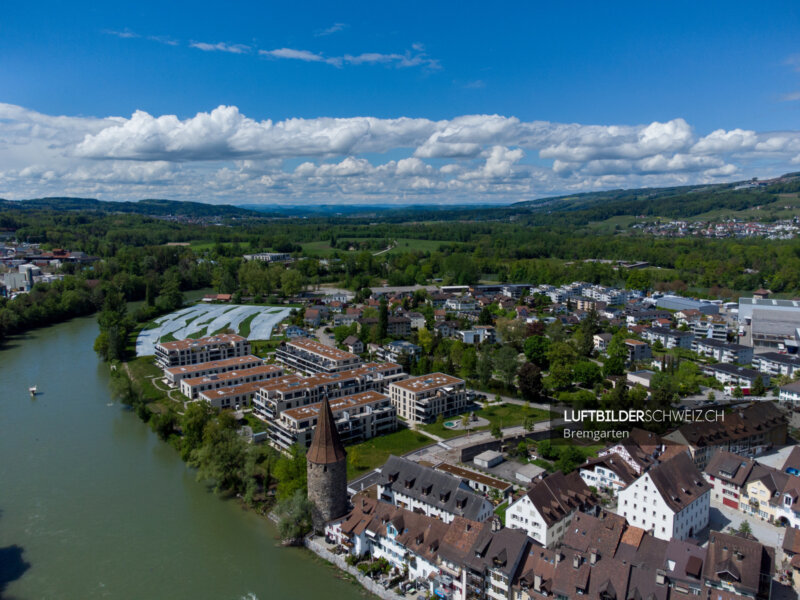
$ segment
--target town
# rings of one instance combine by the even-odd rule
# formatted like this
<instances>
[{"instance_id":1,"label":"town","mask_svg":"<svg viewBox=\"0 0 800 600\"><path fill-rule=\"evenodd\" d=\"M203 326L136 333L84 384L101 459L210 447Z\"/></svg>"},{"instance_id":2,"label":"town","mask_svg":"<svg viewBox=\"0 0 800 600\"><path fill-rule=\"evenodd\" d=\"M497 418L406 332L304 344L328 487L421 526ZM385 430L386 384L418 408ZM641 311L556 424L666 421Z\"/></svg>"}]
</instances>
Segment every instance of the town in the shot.
<instances>
[{"instance_id":1,"label":"town","mask_svg":"<svg viewBox=\"0 0 800 600\"><path fill-rule=\"evenodd\" d=\"M770 598L773 586L800 585L800 450L792 437L799 424L800 376L800 301L773 299L765 288L735 302L697 299L575 282L564 286L504 284L375 287L361 300L345 290L312 291L272 333L270 349L258 357L251 342L232 327L210 336L157 342L154 358L170 398L185 406L197 402L237 414L248 439L287 453L297 446L306 452L308 497L313 507L313 530L304 540L309 548L357 576L365 586L386 598L432 596L448 599L570 597L587 594L604 598L679 597ZM566 409L657 408L688 419L686 423L581 423L576 431L564 417ZM363 449L406 431L419 432L425 441L390 446L391 453L366 456ZM570 433L603 433L604 426L625 429L621 438L584 446L567 443ZM210 294L200 307L231 304L231 295ZM502 410L507 422L491 420L492 410ZM688 418L699 413L715 415L715 419Z\"/></svg>"}]
</instances>

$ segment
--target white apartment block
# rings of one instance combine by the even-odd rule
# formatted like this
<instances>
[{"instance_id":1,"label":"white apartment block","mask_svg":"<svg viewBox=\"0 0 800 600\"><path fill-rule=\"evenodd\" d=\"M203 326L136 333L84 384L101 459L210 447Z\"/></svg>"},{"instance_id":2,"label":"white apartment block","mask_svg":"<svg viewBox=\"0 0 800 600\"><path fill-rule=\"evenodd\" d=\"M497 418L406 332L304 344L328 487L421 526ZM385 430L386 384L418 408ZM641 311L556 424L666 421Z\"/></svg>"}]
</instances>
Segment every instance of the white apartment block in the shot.
<instances>
[{"instance_id":1,"label":"white apartment block","mask_svg":"<svg viewBox=\"0 0 800 600\"><path fill-rule=\"evenodd\" d=\"M651 468L632 483L618 493L617 513L625 518L629 524L650 532L657 538L665 540L676 539L684 540L695 536L708 525L709 517L711 487L686 453L681 453L667 461Z\"/></svg>"},{"instance_id":2,"label":"white apartment block","mask_svg":"<svg viewBox=\"0 0 800 600\"><path fill-rule=\"evenodd\" d=\"M794 355L784 354L777 352L769 352L762 354L758 354L753 357L752 365L755 369L773 376L785 375L789 377L793 377L800 367L800 355Z\"/></svg>"},{"instance_id":3,"label":"white apartment block","mask_svg":"<svg viewBox=\"0 0 800 600\"><path fill-rule=\"evenodd\" d=\"M466 410L468 403L466 393L465 382L461 379L442 373L434 373L426 375L407 379L389 384L389 395L398 412L398 416L412 423L432 423L440 414L446 417L454 416Z\"/></svg>"},{"instance_id":4,"label":"white apartment block","mask_svg":"<svg viewBox=\"0 0 800 600\"><path fill-rule=\"evenodd\" d=\"M750 364L753 359L753 348L743 345L730 343L716 339L695 338L692 343L692 349L699 354L704 356L711 357L720 362L725 363Z\"/></svg>"},{"instance_id":5,"label":"white apartment block","mask_svg":"<svg viewBox=\"0 0 800 600\"><path fill-rule=\"evenodd\" d=\"M182 379L180 383L181 393L188 398L194 400L202 392L210 390L236 386L247 383L266 381L283 376L283 367L276 365L262 364L251 368L232 371L219 374L212 374L199 377Z\"/></svg>"},{"instance_id":6,"label":"white apartment block","mask_svg":"<svg viewBox=\"0 0 800 600\"><path fill-rule=\"evenodd\" d=\"M330 400L329 403L342 444L354 444L384 434L394 432L397 427L396 410L386 395L373 391L369 391ZM272 445L281 450L288 450L292 445L297 444L304 449L310 446L317 423L321 402L283 411L278 419L271 422L269 429L269 438Z\"/></svg>"},{"instance_id":7,"label":"white apartment block","mask_svg":"<svg viewBox=\"0 0 800 600\"><path fill-rule=\"evenodd\" d=\"M245 356L199 364L165 368L164 371L164 381L172 387L178 387L183 379L201 377L257 367L265 363L264 359L252 355Z\"/></svg>"},{"instance_id":8,"label":"white apartment block","mask_svg":"<svg viewBox=\"0 0 800 600\"><path fill-rule=\"evenodd\" d=\"M178 341L160 343L155 346L155 360L161 368L176 367L223 360L238 357L243 357L251 354L250 342L244 337L234 334L221 334L194 340L190 338Z\"/></svg>"},{"instance_id":9,"label":"white apartment block","mask_svg":"<svg viewBox=\"0 0 800 600\"><path fill-rule=\"evenodd\" d=\"M298 338L281 344L276 350L276 359L288 367L307 374L320 373L334 373L355 368L361 365L362 361L357 355L334 348L308 338Z\"/></svg>"}]
</instances>

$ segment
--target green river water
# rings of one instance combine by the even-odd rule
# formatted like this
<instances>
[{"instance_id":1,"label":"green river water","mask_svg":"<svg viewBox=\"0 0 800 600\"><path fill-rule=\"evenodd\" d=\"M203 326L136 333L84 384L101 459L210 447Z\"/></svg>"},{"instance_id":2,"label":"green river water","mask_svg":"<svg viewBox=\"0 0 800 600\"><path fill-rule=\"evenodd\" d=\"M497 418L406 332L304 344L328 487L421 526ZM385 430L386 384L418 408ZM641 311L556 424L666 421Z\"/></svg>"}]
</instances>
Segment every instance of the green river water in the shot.
<instances>
[{"instance_id":1,"label":"green river water","mask_svg":"<svg viewBox=\"0 0 800 600\"><path fill-rule=\"evenodd\" d=\"M168 444L161 442L135 415L110 400L107 367L99 362L91 347L98 330L94 316L38 330L0 347L0 598L23 600L56 599L161 599L256 600L309 599L341 600L365 597L361 587L339 578L337 571L304 550L277 547L274 528L263 518L243 510L236 501L223 501L208 491ZM27 388L36 383L42 393L32 400Z\"/></svg>"}]
</instances>

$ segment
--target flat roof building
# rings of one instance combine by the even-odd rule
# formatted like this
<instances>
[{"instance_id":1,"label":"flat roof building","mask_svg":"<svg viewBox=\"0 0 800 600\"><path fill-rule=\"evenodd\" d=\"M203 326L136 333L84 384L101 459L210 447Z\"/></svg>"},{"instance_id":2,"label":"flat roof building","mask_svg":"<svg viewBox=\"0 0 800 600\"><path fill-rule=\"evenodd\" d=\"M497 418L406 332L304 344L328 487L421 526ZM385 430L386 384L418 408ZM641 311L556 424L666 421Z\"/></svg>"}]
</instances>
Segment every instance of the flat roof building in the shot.
<instances>
[{"instance_id":1,"label":"flat roof building","mask_svg":"<svg viewBox=\"0 0 800 600\"><path fill-rule=\"evenodd\" d=\"M407 379L389 385L389 394L397 410L399 416L413 423L432 423L440 413L445 417L453 416L466 410L468 404L465 386L465 382L461 379L442 373L431 374Z\"/></svg>"},{"instance_id":2,"label":"flat roof building","mask_svg":"<svg viewBox=\"0 0 800 600\"><path fill-rule=\"evenodd\" d=\"M238 357L242 357L251 354L250 342L245 338L236 334L222 334L196 339L189 338L182 340L155 344L155 350L156 362L163 368L183 366L222 360Z\"/></svg>"},{"instance_id":3,"label":"flat roof building","mask_svg":"<svg viewBox=\"0 0 800 600\"><path fill-rule=\"evenodd\" d=\"M201 392L240 385L246 383L266 381L283 376L283 369L280 365L262 364L253 368L231 371L219 374L211 374L200 377L182 379L180 385L181 393L190 399L196 399Z\"/></svg>"},{"instance_id":4,"label":"flat roof building","mask_svg":"<svg viewBox=\"0 0 800 600\"><path fill-rule=\"evenodd\" d=\"M276 356L277 360L289 367L308 374L319 373L334 373L355 368L361 365L362 361L357 355L334 348L308 338L298 338L281 344L276 350Z\"/></svg>"},{"instance_id":5,"label":"flat roof building","mask_svg":"<svg viewBox=\"0 0 800 600\"><path fill-rule=\"evenodd\" d=\"M258 357L253 355L247 355L223 360L176 367L169 367L164 369L164 381L174 387L179 386L181 381L186 378L192 378L201 377L214 374L220 374L232 371L252 368L264 364L264 359Z\"/></svg>"}]
</instances>

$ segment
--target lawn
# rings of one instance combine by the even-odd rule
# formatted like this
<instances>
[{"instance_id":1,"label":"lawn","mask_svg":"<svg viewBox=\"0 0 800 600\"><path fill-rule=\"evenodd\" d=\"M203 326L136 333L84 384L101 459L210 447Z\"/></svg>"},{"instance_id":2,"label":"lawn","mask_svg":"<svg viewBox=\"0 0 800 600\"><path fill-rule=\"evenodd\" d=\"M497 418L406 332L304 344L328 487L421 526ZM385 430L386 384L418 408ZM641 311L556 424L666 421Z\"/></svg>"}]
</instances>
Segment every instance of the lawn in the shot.
<instances>
[{"instance_id":1,"label":"lawn","mask_svg":"<svg viewBox=\"0 0 800 600\"><path fill-rule=\"evenodd\" d=\"M206 336L207 332L207 327L204 326L199 330L187 335L187 338L196 339L202 338L202 337Z\"/></svg>"},{"instance_id":2,"label":"lawn","mask_svg":"<svg viewBox=\"0 0 800 600\"><path fill-rule=\"evenodd\" d=\"M505 523L505 514L508 507L508 501L506 500L496 507L493 513L498 516L501 520L501 522Z\"/></svg>"},{"instance_id":3,"label":"lawn","mask_svg":"<svg viewBox=\"0 0 800 600\"><path fill-rule=\"evenodd\" d=\"M526 410L525 406L513 404L501 404L476 411L476 416L487 419L491 425L470 429L471 432L489 429L495 425L504 428L523 424L527 413L537 422L545 421L555 414L540 409L530 408ZM441 423L435 423L422 426L424 430L434 435L447 439L467 434L465 430L453 430L444 426L444 422L461 419L461 415L446 419Z\"/></svg>"},{"instance_id":4,"label":"lawn","mask_svg":"<svg viewBox=\"0 0 800 600\"><path fill-rule=\"evenodd\" d=\"M374 469L379 466L384 464L390 455L400 456L417 449L435 443L432 439L418 432L408 429L402 429L396 432L374 438L347 448L349 456L347 463L348 480L352 479ZM354 457L358 462L356 467L353 463Z\"/></svg>"},{"instance_id":5,"label":"lawn","mask_svg":"<svg viewBox=\"0 0 800 600\"><path fill-rule=\"evenodd\" d=\"M251 328L251 324L253 320L257 315L257 313L254 313L242 320L239 326L239 335L244 337L248 337L250 333Z\"/></svg>"},{"instance_id":6,"label":"lawn","mask_svg":"<svg viewBox=\"0 0 800 600\"><path fill-rule=\"evenodd\" d=\"M129 370L134 380L140 383L144 394L148 400L161 401L168 401L166 393L156 388L153 382L153 378L159 378L162 374L161 369L153 363L153 356L143 356L131 360L126 363Z\"/></svg>"}]
</instances>

